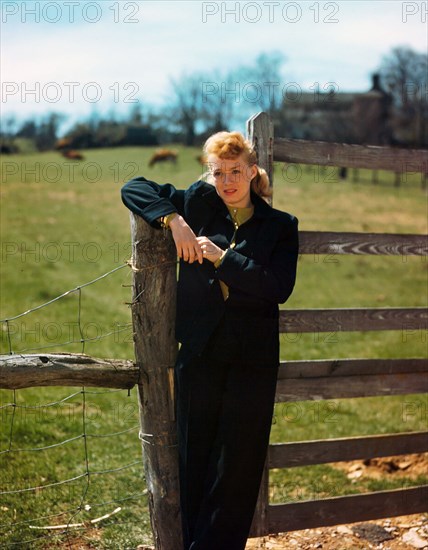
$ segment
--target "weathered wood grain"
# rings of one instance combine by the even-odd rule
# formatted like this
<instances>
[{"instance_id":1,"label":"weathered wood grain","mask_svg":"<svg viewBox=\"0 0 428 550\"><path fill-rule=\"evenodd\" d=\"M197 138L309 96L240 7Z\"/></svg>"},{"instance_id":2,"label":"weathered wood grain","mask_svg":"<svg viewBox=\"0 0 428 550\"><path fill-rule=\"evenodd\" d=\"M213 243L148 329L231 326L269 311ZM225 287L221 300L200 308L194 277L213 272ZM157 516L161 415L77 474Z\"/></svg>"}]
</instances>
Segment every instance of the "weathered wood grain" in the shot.
<instances>
[{"instance_id":1,"label":"weathered wood grain","mask_svg":"<svg viewBox=\"0 0 428 550\"><path fill-rule=\"evenodd\" d=\"M403 173L415 172L428 173L428 150L418 149L409 149L369 145L363 145L317 141L310 141L275 137L274 142L274 161L302 164L323 165L357 168L380 169Z\"/></svg>"},{"instance_id":2,"label":"weathered wood grain","mask_svg":"<svg viewBox=\"0 0 428 550\"><path fill-rule=\"evenodd\" d=\"M299 231L299 253L316 255L325 254L330 256L327 261L333 263L335 254L378 255L396 255L407 256L411 255L426 256L428 253L428 236L420 234L367 233L347 232L312 231ZM317 255L314 261L319 261Z\"/></svg>"},{"instance_id":3,"label":"weathered wood grain","mask_svg":"<svg viewBox=\"0 0 428 550\"><path fill-rule=\"evenodd\" d=\"M428 499L428 485L413 488L375 492L367 494L354 495L286 504L274 504L269 506L269 528L265 534L350 523L426 512Z\"/></svg>"},{"instance_id":4,"label":"weathered wood grain","mask_svg":"<svg viewBox=\"0 0 428 550\"><path fill-rule=\"evenodd\" d=\"M428 309L423 307L404 308L396 307L389 308L343 308L321 309L290 309L280 311L280 317L279 321L280 331L285 333L330 332L332 343L337 337L337 333L341 331L366 331L389 330L401 330L405 338L419 330L426 330L428 326Z\"/></svg>"},{"instance_id":5,"label":"weathered wood grain","mask_svg":"<svg viewBox=\"0 0 428 550\"><path fill-rule=\"evenodd\" d=\"M273 444L269 445L269 469L305 466L309 465L378 457L384 457L415 453L428 452L428 432L408 432L410 433L388 434L360 437L354 437L298 442Z\"/></svg>"},{"instance_id":6,"label":"weathered wood grain","mask_svg":"<svg viewBox=\"0 0 428 550\"><path fill-rule=\"evenodd\" d=\"M271 189L273 189L273 123L267 113L261 112L248 119L246 128L247 132L247 139L252 143L257 154L257 164L267 172ZM272 204L272 198L268 201Z\"/></svg>"},{"instance_id":7,"label":"weathered wood grain","mask_svg":"<svg viewBox=\"0 0 428 550\"><path fill-rule=\"evenodd\" d=\"M323 377L317 378L285 379L277 381L276 396L276 402L333 399L378 396L402 395L424 393L428 391L428 378L426 373L409 373L383 375L339 376Z\"/></svg>"},{"instance_id":8,"label":"weathered wood grain","mask_svg":"<svg viewBox=\"0 0 428 550\"><path fill-rule=\"evenodd\" d=\"M340 359L298 360L281 361L278 374L278 379L288 379L311 378L339 376L372 375L378 374L421 373L428 375L428 361L424 358L365 358L361 359L357 358L342 358Z\"/></svg>"},{"instance_id":9,"label":"weathered wood grain","mask_svg":"<svg viewBox=\"0 0 428 550\"><path fill-rule=\"evenodd\" d=\"M60 353L52 354L30 354L24 355L18 354L4 355L0 356L0 388L7 389L18 389L42 386L91 386L109 388L118 388L131 389L138 381L138 369L132 361L113 359L103 359L91 357L85 354Z\"/></svg>"},{"instance_id":10,"label":"weathered wood grain","mask_svg":"<svg viewBox=\"0 0 428 550\"><path fill-rule=\"evenodd\" d=\"M130 213L131 223L133 270L133 291L132 314L136 363L139 370L139 382L138 389L140 409L140 425L146 483L147 487L151 524L156 550L166 550L182 547L181 525L179 503L178 456L175 421L173 417L173 397L170 390L170 373L174 366L177 350L177 344L174 337L176 282L176 253L174 243L169 233L166 239L161 231L152 228L138 216Z\"/></svg>"},{"instance_id":11,"label":"weathered wood grain","mask_svg":"<svg viewBox=\"0 0 428 550\"><path fill-rule=\"evenodd\" d=\"M269 177L270 184L272 189L273 183L273 124L269 116L265 113L261 112L250 118L247 122L247 138L253 145L257 152L258 164L261 168L265 169ZM258 498L250 532L250 536L255 537L260 536L267 529L268 523L269 482L269 471L266 457L262 480L260 486ZM272 206L272 196L269 201Z\"/></svg>"}]
</instances>

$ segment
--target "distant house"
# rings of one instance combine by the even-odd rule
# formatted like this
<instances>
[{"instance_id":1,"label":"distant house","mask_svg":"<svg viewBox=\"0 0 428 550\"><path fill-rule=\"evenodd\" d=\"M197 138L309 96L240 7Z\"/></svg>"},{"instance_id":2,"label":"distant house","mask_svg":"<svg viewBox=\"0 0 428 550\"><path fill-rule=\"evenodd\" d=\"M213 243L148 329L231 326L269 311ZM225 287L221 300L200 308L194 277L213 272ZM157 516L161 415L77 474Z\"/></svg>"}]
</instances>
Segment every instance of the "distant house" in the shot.
<instances>
[{"instance_id":1,"label":"distant house","mask_svg":"<svg viewBox=\"0 0 428 550\"><path fill-rule=\"evenodd\" d=\"M301 139L377 145L428 146L428 138L426 131L421 131L421 123L425 130L428 126L425 120L421 120L409 113L407 117L395 111L391 96L381 87L379 74L372 74L372 88L366 92L332 92L328 93L306 92L285 98L275 131L279 135L297 139Z\"/></svg>"}]
</instances>

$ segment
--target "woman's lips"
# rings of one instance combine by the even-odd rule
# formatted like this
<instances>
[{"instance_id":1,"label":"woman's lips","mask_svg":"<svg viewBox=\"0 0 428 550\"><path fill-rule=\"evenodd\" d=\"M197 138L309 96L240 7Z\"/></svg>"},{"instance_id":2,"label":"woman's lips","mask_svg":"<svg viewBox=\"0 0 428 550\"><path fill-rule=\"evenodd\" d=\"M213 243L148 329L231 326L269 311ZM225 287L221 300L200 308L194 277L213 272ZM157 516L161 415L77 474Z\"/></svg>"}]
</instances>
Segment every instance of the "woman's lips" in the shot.
<instances>
[{"instance_id":1,"label":"woman's lips","mask_svg":"<svg viewBox=\"0 0 428 550\"><path fill-rule=\"evenodd\" d=\"M225 192L223 193L227 194L231 194L237 191L234 189L228 189L223 191Z\"/></svg>"}]
</instances>

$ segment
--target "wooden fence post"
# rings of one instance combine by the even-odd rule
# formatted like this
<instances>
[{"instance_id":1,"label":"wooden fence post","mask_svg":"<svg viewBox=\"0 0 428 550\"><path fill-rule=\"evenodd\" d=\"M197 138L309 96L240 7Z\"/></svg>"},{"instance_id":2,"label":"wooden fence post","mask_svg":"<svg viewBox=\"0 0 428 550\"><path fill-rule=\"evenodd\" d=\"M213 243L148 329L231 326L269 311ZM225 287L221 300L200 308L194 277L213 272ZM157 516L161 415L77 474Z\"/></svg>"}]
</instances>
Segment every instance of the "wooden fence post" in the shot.
<instances>
[{"instance_id":1,"label":"wooden fence post","mask_svg":"<svg viewBox=\"0 0 428 550\"><path fill-rule=\"evenodd\" d=\"M133 284L132 310L135 356L139 372L138 390L140 410L140 438L142 443L145 477L147 486L151 524L156 550L168 550L182 548L182 541L179 500L178 459L173 392L173 371L177 350L177 344L174 337L176 290L176 251L171 235L163 236L161 232L152 228L140 217L130 213L131 224Z\"/></svg>"},{"instance_id":2,"label":"wooden fence post","mask_svg":"<svg viewBox=\"0 0 428 550\"><path fill-rule=\"evenodd\" d=\"M273 188L273 143L274 139L273 128L273 124L268 114L264 112L260 112L247 120L247 137L254 146L257 153L258 161L258 165L266 170L269 177L270 185Z\"/></svg>"},{"instance_id":3,"label":"wooden fence post","mask_svg":"<svg viewBox=\"0 0 428 550\"><path fill-rule=\"evenodd\" d=\"M257 152L259 166L265 169L269 177L271 188L273 184L273 123L267 113L261 112L250 118L247 122L247 137L253 144ZM269 462L267 456L265 464L256 507L251 528L250 536L255 537L259 537L267 534L269 530L268 512L269 500Z\"/></svg>"}]
</instances>

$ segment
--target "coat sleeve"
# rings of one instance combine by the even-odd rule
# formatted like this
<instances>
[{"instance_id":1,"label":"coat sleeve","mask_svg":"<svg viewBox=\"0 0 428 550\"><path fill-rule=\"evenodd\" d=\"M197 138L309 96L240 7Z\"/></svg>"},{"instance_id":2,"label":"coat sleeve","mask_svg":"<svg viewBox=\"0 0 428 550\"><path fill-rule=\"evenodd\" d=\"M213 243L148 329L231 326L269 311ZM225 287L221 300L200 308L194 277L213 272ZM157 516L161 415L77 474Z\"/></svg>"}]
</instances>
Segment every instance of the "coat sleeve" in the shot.
<instances>
[{"instance_id":1,"label":"coat sleeve","mask_svg":"<svg viewBox=\"0 0 428 550\"><path fill-rule=\"evenodd\" d=\"M183 214L184 206L184 190L178 190L170 183L160 185L141 176L128 181L121 189L121 197L124 204L133 212L141 217L154 228L161 228L157 219L173 212Z\"/></svg>"},{"instance_id":2,"label":"coat sleeve","mask_svg":"<svg viewBox=\"0 0 428 550\"><path fill-rule=\"evenodd\" d=\"M291 294L295 284L298 254L298 219L293 216L282 225L278 240L273 250L268 265L263 265L246 256L230 248L226 252L220 265L216 271L217 277L229 286L233 287L262 299L279 304L285 302Z\"/></svg>"}]
</instances>

